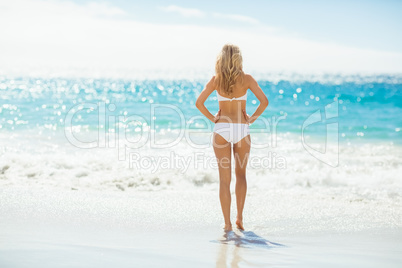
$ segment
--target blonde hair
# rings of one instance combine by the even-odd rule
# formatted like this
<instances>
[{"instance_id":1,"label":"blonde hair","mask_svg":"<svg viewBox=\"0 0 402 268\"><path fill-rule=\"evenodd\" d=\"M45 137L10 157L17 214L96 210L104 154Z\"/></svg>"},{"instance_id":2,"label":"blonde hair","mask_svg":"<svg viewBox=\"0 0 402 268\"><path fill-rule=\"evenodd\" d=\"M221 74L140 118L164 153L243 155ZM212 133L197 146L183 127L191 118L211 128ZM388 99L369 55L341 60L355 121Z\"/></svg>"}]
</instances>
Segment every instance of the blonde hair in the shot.
<instances>
[{"instance_id":1,"label":"blonde hair","mask_svg":"<svg viewBox=\"0 0 402 268\"><path fill-rule=\"evenodd\" d=\"M243 68L242 64L243 62L241 53L239 47L235 45L229 44L225 44L221 51L218 55L215 67L215 74L216 72L215 81L217 86L221 90L228 95L232 95L234 86L238 78L241 78L242 82L244 74L242 68Z\"/></svg>"}]
</instances>

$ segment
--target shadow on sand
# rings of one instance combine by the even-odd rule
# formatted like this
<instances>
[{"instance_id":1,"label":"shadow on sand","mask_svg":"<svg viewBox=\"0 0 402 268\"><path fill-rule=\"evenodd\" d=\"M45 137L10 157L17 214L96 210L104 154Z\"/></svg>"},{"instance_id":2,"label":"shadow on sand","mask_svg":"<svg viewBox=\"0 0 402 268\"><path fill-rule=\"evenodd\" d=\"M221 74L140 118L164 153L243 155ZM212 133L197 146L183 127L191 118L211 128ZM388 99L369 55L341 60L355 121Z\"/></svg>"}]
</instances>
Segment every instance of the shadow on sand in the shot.
<instances>
[{"instance_id":1,"label":"shadow on sand","mask_svg":"<svg viewBox=\"0 0 402 268\"><path fill-rule=\"evenodd\" d=\"M286 247L285 245L278 243L272 242L258 235L251 231L240 231L240 234L233 231L224 231L223 237L221 239L210 241L212 242L224 244L232 244L238 247L249 248L257 247L260 248L264 248L268 249L280 247Z\"/></svg>"},{"instance_id":2,"label":"shadow on sand","mask_svg":"<svg viewBox=\"0 0 402 268\"><path fill-rule=\"evenodd\" d=\"M261 266L261 260L257 261L254 259L255 255L249 254L252 252L257 253L253 250L250 252L248 249L274 249L272 248L287 247L285 245L273 242L270 241L258 235L251 231L242 231L238 232L230 231L225 231L221 239L210 241L215 243L219 243L220 245L217 256L216 263L216 268L228 268L226 267L238 268L240 263L244 263L248 266ZM227 246L229 245L234 245L235 247ZM261 252L259 253L261 256Z\"/></svg>"}]
</instances>

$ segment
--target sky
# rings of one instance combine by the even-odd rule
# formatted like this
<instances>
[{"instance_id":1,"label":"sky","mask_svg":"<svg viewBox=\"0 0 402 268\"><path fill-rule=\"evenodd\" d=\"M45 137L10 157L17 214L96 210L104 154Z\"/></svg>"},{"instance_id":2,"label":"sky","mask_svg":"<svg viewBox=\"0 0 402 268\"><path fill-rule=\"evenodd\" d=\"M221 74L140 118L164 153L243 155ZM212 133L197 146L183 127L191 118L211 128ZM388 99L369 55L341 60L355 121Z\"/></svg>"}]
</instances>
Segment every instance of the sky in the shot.
<instances>
[{"instance_id":1,"label":"sky","mask_svg":"<svg viewBox=\"0 0 402 268\"><path fill-rule=\"evenodd\" d=\"M0 74L74 74L106 76L113 74L125 75L136 72L162 71L177 72L206 72L213 73L216 56L225 42L239 45L242 51L245 71L263 73L272 72L325 73L402 73L402 1L385 0L381 1L342 1L294 1L290 0L274 1L253 0L249 1L139 1L18 0L0 0Z\"/></svg>"}]
</instances>

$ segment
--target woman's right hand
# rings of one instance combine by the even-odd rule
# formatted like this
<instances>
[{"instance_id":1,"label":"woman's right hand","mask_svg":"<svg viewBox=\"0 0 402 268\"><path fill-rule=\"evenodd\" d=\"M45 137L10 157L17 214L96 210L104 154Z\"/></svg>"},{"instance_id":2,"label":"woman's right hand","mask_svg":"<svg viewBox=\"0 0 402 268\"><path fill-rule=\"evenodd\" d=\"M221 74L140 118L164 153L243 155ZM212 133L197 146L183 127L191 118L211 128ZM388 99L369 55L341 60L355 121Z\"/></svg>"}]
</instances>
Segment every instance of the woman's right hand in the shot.
<instances>
[{"instance_id":1,"label":"woman's right hand","mask_svg":"<svg viewBox=\"0 0 402 268\"><path fill-rule=\"evenodd\" d=\"M219 111L215 114L214 119L214 123L216 123L220 118L221 112L220 108Z\"/></svg>"},{"instance_id":2,"label":"woman's right hand","mask_svg":"<svg viewBox=\"0 0 402 268\"><path fill-rule=\"evenodd\" d=\"M251 117L247 114L245 110L242 110L244 118L245 118L247 124L251 124Z\"/></svg>"}]
</instances>

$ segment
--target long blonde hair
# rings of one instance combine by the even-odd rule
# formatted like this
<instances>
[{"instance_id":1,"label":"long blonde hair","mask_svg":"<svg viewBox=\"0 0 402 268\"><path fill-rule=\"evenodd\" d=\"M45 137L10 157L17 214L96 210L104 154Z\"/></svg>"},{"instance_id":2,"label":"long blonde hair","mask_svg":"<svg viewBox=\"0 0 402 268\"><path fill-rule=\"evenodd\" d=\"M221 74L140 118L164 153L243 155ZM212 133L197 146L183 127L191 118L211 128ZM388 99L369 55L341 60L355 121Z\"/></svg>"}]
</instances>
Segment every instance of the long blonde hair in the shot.
<instances>
[{"instance_id":1,"label":"long blonde hair","mask_svg":"<svg viewBox=\"0 0 402 268\"><path fill-rule=\"evenodd\" d=\"M243 62L241 53L239 47L235 45L229 44L225 44L221 51L218 55L215 67L215 74L216 72L215 81L217 86L221 90L228 95L232 95L234 86L239 77L243 81L243 68L242 64Z\"/></svg>"}]
</instances>

